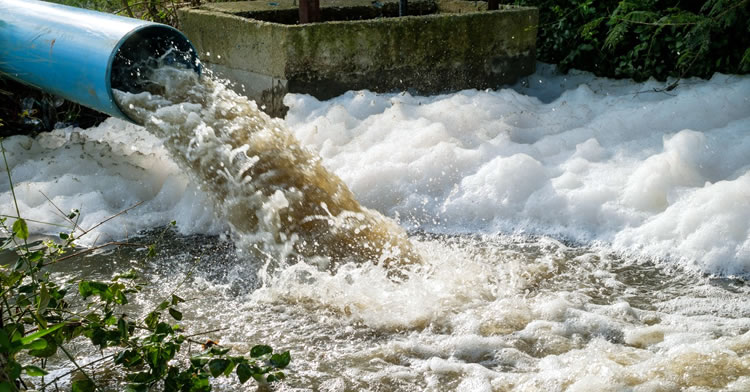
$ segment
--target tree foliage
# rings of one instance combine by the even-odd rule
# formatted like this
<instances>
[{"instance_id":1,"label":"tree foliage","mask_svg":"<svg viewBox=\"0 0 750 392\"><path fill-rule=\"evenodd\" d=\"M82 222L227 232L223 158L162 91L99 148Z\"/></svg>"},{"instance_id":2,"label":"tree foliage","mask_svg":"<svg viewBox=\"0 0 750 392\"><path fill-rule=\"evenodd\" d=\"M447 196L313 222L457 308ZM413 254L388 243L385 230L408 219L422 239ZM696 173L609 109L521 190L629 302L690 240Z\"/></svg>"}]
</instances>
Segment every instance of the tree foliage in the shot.
<instances>
[{"instance_id":1,"label":"tree foliage","mask_svg":"<svg viewBox=\"0 0 750 392\"><path fill-rule=\"evenodd\" d=\"M95 10L105 12L114 13L120 15L163 23L178 27L177 9L181 7L200 4L201 0L189 0L185 1L179 0L51 0L54 2L75 7Z\"/></svg>"},{"instance_id":2,"label":"tree foliage","mask_svg":"<svg viewBox=\"0 0 750 392\"><path fill-rule=\"evenodd\" d=\"M750 71L750 0L712 0L688 2L676 0L515 0L515 4L537 6L540 10L540 20L537 53L540 60L558 64L563 70L573 68L589 70L603 76L626 77L642 80L652 76L658 78L695 76L708 77L715 72L730 73L745 73Z\"/></svg>"}]
</instances>

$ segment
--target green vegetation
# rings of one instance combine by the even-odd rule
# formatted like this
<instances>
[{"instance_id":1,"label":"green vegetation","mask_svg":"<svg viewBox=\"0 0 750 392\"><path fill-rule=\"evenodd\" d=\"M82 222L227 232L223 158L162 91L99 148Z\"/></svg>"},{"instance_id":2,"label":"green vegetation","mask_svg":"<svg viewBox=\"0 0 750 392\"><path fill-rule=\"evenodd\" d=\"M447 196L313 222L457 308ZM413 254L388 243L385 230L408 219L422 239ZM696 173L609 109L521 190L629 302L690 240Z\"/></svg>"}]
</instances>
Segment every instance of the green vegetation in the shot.
<instances>
[{"instance_id":1,"label":"green vegetation","mask_svg":"<svg viewBox=\"0 0 750 392\"><path fill-rule=\"evenodd\" d=\"M653 76L657 78L694 76L709 77L715 72L730 73L746 73L750 71L750 0L711 0L686 2L677 0L515 0L515 4L534 6L540 8L540 22L536 56L543 61L558 64L563 71L572 68L588 70L602 76L625 77L643 80Z\"/></svg>"},{"instance_id":2,"label":"green vegetation","mask_svg":"<svg viewBox=\"0 0 750 392\"><path fill-rule=\"evenodd\" d=\"M120 15L149 20L176 26L177 22L176 9L179 7L192 4L190 2L186 3L169 0L148 0L144 1L128 0L50 0L53 2L76 7L90 9L104 12L115 13Z\"/></svg>"},{"instance_id":3,"label":"green vegetation","mask_svg":"<svg viewBox=\"0 0 750 392\"><path fill-rule=\"evenodd\" d=\"M710 77L714 72L731 73L750 73L750 0L708 0L687 2L678 0L510 0L515 4L539 7L540 21L537 43L537 57L542 61L558 64L563 71L574 68L592 71L601 76L633 78L639 80L655 77L662 80L668 77L685 77L689 76ZM177 26L176 9L182 6L200 4L201 0L180 1L170 0L52 0L60 3L157 21Z\"/></svg>"},{"instance_id":4,"label":"green vegetation","mask_svg":"<svg viewBox=\"0 0 750 392\"><path fill-rule=\"evenodd\" d=\"M0 252L6 259L9 254L15 256L15 263L0 266L0 392L11 392L34 388L42 390L54 386L63 377L72 376L71 390L77 392L93 391L99 389L119 389L118 384L125 383L127 391L145 391L156 385L166 391L211 391L210 378L236 376L241 384L252 379L261 382L272 382L286 377L282 371L291 361L290 352L274 353L271 347L264 345L253 346L248 357L234 355L226 348L210 340L199 342L192 337L207 335L203 333L188 334L177 323L183 319L184 301L174 292L167 294L162 302L141 318L133 318L128 314L138 310L128 306L128 296L143 289L138 276L134 271L119 275L106 282L82 279L62 284L51 277L49 267L56 264L73 262L93 249L78 250L74 241L90 232L78 226L79 210L64 214L71 228L59 234L59 239L32 242L27 221L21 217L1 140L0 146L16 210L16 216L0 216ZM87 340L92 350L101 351L101 357L86 364L79 364L68 348L74 343L79 346ZM47 364L51 357L74 369L60 377L48 377ZM97 378L91 366L109 360L109 369L120 370ZM203 351L195 355L179 355L183 348L193 344L202 345ZM148 257L154 256L156 243L148 247Z\"/></svg>"},{"instance_id":5,"label":"green vegetation","mask_svg":"<svg viewBox=\"0 0 750 392\"><path fill-rule=\"evenodd\" d=\"M177 10L180 7L200 5L201 0L178 1L172 0L48 0L57 3L82 8L90 9L105 12L163 23L178 27ZM214 2L217 0L209 0L209 2Z\"/></svg>"}]
</instances>

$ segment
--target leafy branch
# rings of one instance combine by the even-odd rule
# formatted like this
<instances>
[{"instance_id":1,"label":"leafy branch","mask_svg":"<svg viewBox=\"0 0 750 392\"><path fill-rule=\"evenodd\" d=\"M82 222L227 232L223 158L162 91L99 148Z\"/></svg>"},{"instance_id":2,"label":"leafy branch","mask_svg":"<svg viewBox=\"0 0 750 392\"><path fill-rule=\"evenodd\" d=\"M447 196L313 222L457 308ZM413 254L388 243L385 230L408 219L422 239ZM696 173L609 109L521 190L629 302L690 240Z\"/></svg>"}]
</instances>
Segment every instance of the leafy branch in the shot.
<instances>
[{"instance_id":1,"label":"leafy branch","mask_svg":"<svg viewBox=\"0 0 750 392\"><path fill-rule=\"evenodd\" d=\"M43 389L56 384L62 378L76 373L84 377L74 377L71 387L72 391L87 392L103 388L96 380L93 365L107 362L124 372L128 391L146 391L158 383L166 391L211 391L211 378L236 376L241 384L253 379L260 382L274 382L285 378L283 371L292 360L289 351L277 353L268 345L255 345L248 355L234 355L231 350L209 339L203 344L192 338L213 333L217 330L187 334L178 323L183 320L184 300L175 293L184 280L164 300L142 318L132 318L126 311L130 295L141 291L144 287L134 270L114 277L109 281L80 280L73 287L64 287L53 279L47 267L53 264L74 260L94 250L113 245L143 246L127 242L111 242L83 250L76 250L75 241L96 228L83 229L78 225L79 211L65 212L54 206L70 225L70 230L59 234L59 240L32 244L28 242L30 234L26 221L22 216L15 194L11 193L15 203L17 216L0 216L0 233L7 233L0 250L14 252L18 262L0 268L0 391L18 392L21 388L29 389L29 382L41 377L41 382L30 383ZM109 351L99 358L81 365L66 346L73 340L86 337L92 348ZM46 382L48 358L60 354L73 369ZM194 355L180 355L181 349L194 344L202 345L204 350ZM157 246L169 227L152 244L148 245L148 257L153 257ZM12 180L1 138L0 147L12 190ZM103 223L128 211L136 205L107 218ZM109 385L115 380L103 380Z\"/></svg>"},{"instance_id":2,"label":"leafy branch","mask_svg":"<svg viewBox=\"0 0 750 392\"><path fill-rule=\"evenodd\" d=\"M640 80L655 77L662 80L668 77L682 78L690 76L710 77L714 72L744 73L750 70L750 0L708 0L701 2L682 2L676 0L523 0L515 0L516 4L537 6L540 10L539 37L537 41L537 53L541 60L558 64L563 71L572 67L592 71L599 75L614 77L628 77Z\"/></svg>"}]
</instances>

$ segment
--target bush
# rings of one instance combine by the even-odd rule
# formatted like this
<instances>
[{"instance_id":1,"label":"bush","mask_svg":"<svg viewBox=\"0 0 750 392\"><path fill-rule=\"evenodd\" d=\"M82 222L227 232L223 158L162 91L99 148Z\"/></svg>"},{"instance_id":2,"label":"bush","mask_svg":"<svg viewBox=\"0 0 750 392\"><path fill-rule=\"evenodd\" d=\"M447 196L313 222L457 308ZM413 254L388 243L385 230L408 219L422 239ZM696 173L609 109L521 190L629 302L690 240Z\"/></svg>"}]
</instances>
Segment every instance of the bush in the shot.
<instances>
[{"instance_id":1,"label":"bush","mask_svg":"<svg viewBox=\"0 0 750 392\"><path fill-rule=\"evenodd\" d=\"M0 118L5 121L6 127L0 127L0 137L18 134L25 134L33 137L40 132L50 131L56 127L67 126L74 126L86 128L96 125L105 120L107 116L93 110L44 92L38 89L13 80L0 74Z\"/></svg>"},{"instance_id":2,"label":"bush","mask_svg":"<svg viewBox=\"0 0 750 392\"><path fill-rule=\"evenodd\" d=\"M689 76L710 77L714 72L731 73L746 73L750 71L750 0L710 0L699 2L688 2L677 0L515 0L515 4L533 6L540 8L540 21L536 55L543 61L558 64L563 71L572 68L588 70L602 76L631 78L642 80L652 77L662 80L668 77L685 77Z\"/></svg>"},{"instance_id":3,"label":"bush","mask_svg":"<svg viewBox=\"0 0 750 392\"><path fill-rule=\"evenodd\" d=\"M10 252L17 257L14 265L0 265L0 391L16 392L32 378L39 380L33 384L43 391L62 377L77 373L71 386L72 391L81 392L93 391L98 388L89 366L104 361L121 370L128 384L126 391L145 391L158 383L164 391L211 391L210 377L230 376L235 373L241 384L252 379L263 382L272 382L286 377L282 371L291 361L290 352L276 353L268 345L255 345L248 356L231 355L230 350L210 340L204 343L192 340L185 332L177 323L183 319L181 308L184 301L175 293L168 293L162 302L140 319L129 317L123 307L128 304L128 296L141 290L142 286L134 270L118 276L106 282L81 279L67 284L56 283L47 270L53 264L72 261L92 250L77 250L75 240L86 234L77 224L79 212L75 210L66 215L72 229L59 234L59 241L48 240L31 243L27 222L22 218L14 197L17 216L0 216L0 254ZM84 339L103 353L101 358L80 366L67 348L74 339ZM44 380L48 358L56 355L67 361L73 370L52 380ZM177 356L183 347L191 344L201 345L204 351L188 358ZM0 138L0 148L13 195L12 182ZM148 247L150 256L154 255L155 243ZM107 384L116 383L110 377L103 381Z\"/></svg>"},{"instance_id":4,"label":"bush","mask_svg":"<svg viewBox=\"0 0 750 392\"><path fill-rule=\"evenodd\" d=\"M89 9L142 19L163 23L178 27L177 12L177 8L190 5L198 5L200 0L177 1L173 0L50 0L53 2L76 7Z\"/></svg>"}]
</instances>

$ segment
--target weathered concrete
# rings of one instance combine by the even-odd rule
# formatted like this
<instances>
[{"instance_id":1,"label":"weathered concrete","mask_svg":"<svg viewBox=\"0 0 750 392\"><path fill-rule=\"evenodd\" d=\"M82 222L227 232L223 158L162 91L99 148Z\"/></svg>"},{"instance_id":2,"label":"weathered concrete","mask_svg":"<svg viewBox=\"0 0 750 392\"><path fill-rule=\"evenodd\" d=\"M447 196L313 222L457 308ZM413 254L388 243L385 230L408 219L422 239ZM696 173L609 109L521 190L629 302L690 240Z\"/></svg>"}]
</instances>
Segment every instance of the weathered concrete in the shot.
<instances>
[{"instance_id":1,"label":"weathered concrete","mask_svg":"<svg viewBox=\"0 0 750 392\"><path fill-rule=\"evenodd\" d=\"M536 31L538 16L536 8L506 7L498 11L482 11L477 2L456 0L409 2L409 12L423 15L400 17L388 17L397 14L398 4L396 0L377 2L366 0L330 0L322 2L321 17L329 22L296 25L297 8L293 0L279 0L272 3L258 1L208 4L200 8L184 9L179 12L181 29L199 50L202 61L220 75L236 83L235 89L258 101L271 115L283 115L286 110L281 101L287 92L307 93L324 100L349 90L366 89L382 92L407 90L419 94L433 94L469 88L493 88L513 81L534 71Z\"/></svg>"}]
</instances>

